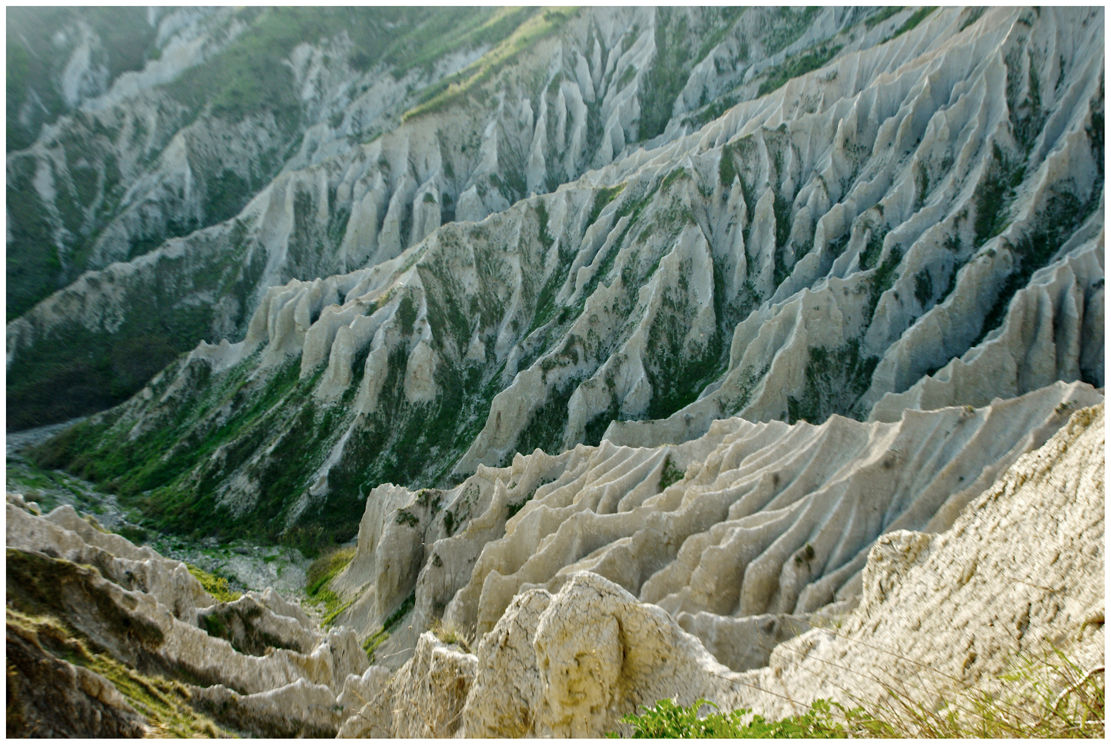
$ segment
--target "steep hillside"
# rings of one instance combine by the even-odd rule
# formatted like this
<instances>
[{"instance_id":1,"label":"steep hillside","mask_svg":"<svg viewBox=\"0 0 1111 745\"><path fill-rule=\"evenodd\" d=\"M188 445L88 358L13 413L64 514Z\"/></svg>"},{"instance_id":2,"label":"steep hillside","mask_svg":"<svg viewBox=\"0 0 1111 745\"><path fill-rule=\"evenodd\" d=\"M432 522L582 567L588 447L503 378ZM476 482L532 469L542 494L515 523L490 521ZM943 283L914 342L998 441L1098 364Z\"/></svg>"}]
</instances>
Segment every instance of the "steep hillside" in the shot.
<instances>
[{"instance_id":1,"label":"steep hillside","mask_svg":"<svg viewBox=\"0 0 1111 745\"><path fill-rule=\"evenodd\" d=\"M480 638L492 629L516 596L537 587L555 594L574 573L588 570L619 584L642 602L661 606L720 661L736 671L766 665L772 646L806 629L813 617L848 612L861 594L862 570L875 539L894 530L945 531L966 505L990 486L1021 454L1040 447L1078 408L1102 402L1102 395L1083 384L1058 384L981 409L958 407L909 413L894 423L861 423L835 416L821 425L720 419L702 437L675 445L639 449L605 441L598 447L579 446L558 456L537 452L501 469L484 468L454 489L410 491L387 483L367 494L356 556L332 586L354 602L337 619L363 636L392 632L375 657L393 669L406 659L421 632L441 621ZM404 622L389 623L400 607Z\"/></svg>"},{"instance_id":2,"label":"steep hillside","mask_svg":"<svg viewBox=\"0 0 1111 745\"><path fill-rule=\"evenodd\" d=\"M754 29L796 38L812 25L827 37L849 23L853 14L831 11L799 17L729 10L353 9L245 9L191 17L171 13L158 25L162 55L46 130L33 145L8 156L9 230L8 320L8 370L9 429L60 420L118 403L139 389L157 370L201 339L242 338L251 313L268 286L329 275L388 259L453 219L477 220L534 192L545 192L612 158L634 142L690 128L671 117L697 104L703 122L719 95L767 60L759 45L738 64L736 46ZM642 101L652 103L649 122L641 126ZM757 93L751 82L729 100ZM707 63L730 58L710 73ZM679 56L657 55L659 44Z\"/></svg>"},{"instance_id":3,"label":"steep hillside","mask_svg":"<svg viewBox=\"0 0 1111 745\"><path fill-rule=\"evenodd\" d=\"M136 307L154 317L185 292L175 307L209 310L184 285L158 273L165 264L196 267L223 253L220 231L235 232L260 275L280 277L279 264L318 260L304 247L324 244L322 225L354 203L336 254L350 272L268 288L256 306L242 343L201 344L162 373L136 398L65 433L38 453L43 464L64 466L116 489L165 528L256 534L310 544L352 537L369 491L380 483L444 487L538 447L550 453L603 440L647 447L697 438L723 417L820 423L835 414L893 423L909 408L977 407L1064 380L1103 386L1103 11L1071 9L916 12L872 24L870 16L827 8L778 51L749 66L736 90L751 97L689 135L677 118L643 148L621 144L623 106L637 88L601 98L608 136L590 158L613 162L549 193L513 202L521 192L481 190L518 172L529 190L531 162L547 161L552 126L560 143L575 142L576 120L556 117L578 95L624 77L596 34L649 11L596 12L530 48L536 59L552 60L535 109L476 95L443 112L411 111L402 129L365 147L358 168L339 157L281 177L234 222L197 233L140 261L92 274L9 327L9 350L35 342L48 318L123 324ZM450 190L440 187L468 127L441 128L449 117L489 122L474 186L452 198L458 220L438 227ZM788 80L813 55L833 38L839 49L820 69ZM600 51L591 60L565 49L573 43ZM755 38L747 13L732 28ZM224 281L242 271L241 257L230 262ZM710 74L706 57L690 80ZM762 36L765 55L781 36ZM391 192L382 174L399 172Z\"/></svg>"},{"instance_id":4,"label":"steep hillside","mask_svg":"<svg viewBox=\"0 0 1111 745\"><path fill-rule=\"evenodd\" d=\"M596 736L621 727L620 717L668 696L685 706L705 697L726 709L745 706L773 719L805 708L817 695L866 706L870 716L897 695L931 713L943 699L972 732L979 712L1002 712L1029 726L1041 710L1076 722L1074 682L1103 672L1104 397L1083 384L1059 384L988 408L909 412L899 424L863 424L835 417L822 425L721 421L698 441L652 449L582 446L559 456L519 456L511 469L484 469L451 493L380 487L369 499L354 558L332 585L350 597L333 620L360 626L388 611L381 628L370 636L341 627L323 631L273 591L216 599L183 565L107 532L64 505L45 516L17 495L9 495L6 516L8 735L217 735L229 732L269 736ZM1008 685L1004 674L1057 651L1078 668L1063 676L1046 667L1035 678L1054 706L1042 710L1036 691ZM988 708L976 707L980 695L1002 696Z\"/></svg>"}]
</instances>

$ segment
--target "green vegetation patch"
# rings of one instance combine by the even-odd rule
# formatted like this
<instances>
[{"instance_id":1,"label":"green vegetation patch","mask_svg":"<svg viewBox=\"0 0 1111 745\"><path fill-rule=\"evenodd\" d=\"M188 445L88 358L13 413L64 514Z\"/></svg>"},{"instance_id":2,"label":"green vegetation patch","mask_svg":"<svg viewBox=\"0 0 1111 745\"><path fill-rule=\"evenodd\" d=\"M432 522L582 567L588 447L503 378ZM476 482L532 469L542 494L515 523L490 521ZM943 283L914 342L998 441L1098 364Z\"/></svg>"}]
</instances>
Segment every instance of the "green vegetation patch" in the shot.
<instances>
[{"instance_id":1,"label":"green vegetation patch","mask_svg":"<svg viewBox=\"0 0 1111 745\"><path fill-rule=\"evenodd\" d=\"M865 19L865 24L868 29L872 29L876 25L895 15L903 10L903 6L887 6L876 8L874 12Z\"/></svg>"},{"instance_id":2,"label":"green vegetation patch","mask_svg":"<svg viewBox=\"0 0 1111 745\"><path fill-rule=\"evenodd\" d=\"M906 20L894 34L885 41L889 41L898 37L914 28L919 24L937 8L935 7L927 6L919 9Z\"/></svg>"},{"instance_id":3,"label":"green vegetation patch","mask_svg":"<svg viewBox=\"0 0 1111 745\"><path fill-rule=\"evenodd\" d=\"M415 589L386 619L381 627L367 638L362 645L371 663L375 663L375 653L378 647L388 639L392 630L415 606Z\"/></svg>"},{"instance_id":4,"label":"green vegetation patch","mask_svg":"<svg viewBox=\"0 0 1111 745\"><path fill-rule=\"evenodd\" d=\"M124 505L138 508L155 528L167 532L224 537L239 536L265 542L278 540L287 508L300 494L329 444L338 435L336 421L341 411L335 406L282 406L285 401L304 401L323 372L323 367L313 376L299 381L299 361L291 360L261 385L246 379L258 359L255 355L214 379L206 362L196 360L188 366L169 370L154 391L156 396L179 375L185 381L172 405L162 411L163 420L134 439L129 434L131 422L116 423L122 412L114 411L79 424L33 450L30 455L43 467L64 467L120 495ZM217 502L217 486L265 444L272 457L247 468L259 484L261 495L250 513L238 518L228 513ZM229 418L212 415L225 407L233 412ZM226 445L215 459L216 449Z\"/></svg>"},{"instance_id":5,"label":"green vegetation patch","mask_svg":"<svg viewBox=\"0 0 1111 745\"><path fill-rule=\"evenodd\" d=\"M762 96L774 91L781 87L788 81L822 67L840 51L843 46L832 44L827 42L816 46L786 60L779 66L770 70L768 76L759 88L758 95Z\"/></svg>"},{"instance_id":6,"label":"green vegetation patch","mask_svg":"<svg viewBox=\"0 0 1111 745\"><path fill-rule=\"evenodd\" d=\"M206 592L221 602L232 602L241 598L241 593L230 590L227 578L215 575L191 564L186 564L188 571L199 581Z\"/></svg>"},{"instance_id":7,"label":"green vegetation patch","mask_svg":"<svg viewBox=\"0 0 1111 745\"><path fill-rule=\"evenodd\" d=\"M332 624L338 616L352 604L354 598L345 601L339 594L330 587L332 581L353 560L356 550L353 546L332 550L322 555L311 564L306 573L306 594L311 600L324 606L323 624L327 626Z\"/></svg>"},{"instance_id":8,"label":"green vegetation patch","mask_svg":"<svg viewBox=\"0 0 1111 745\"><path fill-rule=\"evenodd\" d=\"M656 54L648 70L642 79L642 87L639 93L641 113L639 124L638 141L648 140L662 133L671 117L675 99L685 86L693 61L694 51L691 47L686 8L672 8L658 7L656 11L655 42Z\"/></svg>"},{"instance_id":9,"label":"green vegetation patch","mask_svg":"<svg viewBox=\"0 0 1111 745\"><path fill-rule=\"evenodd\" d=\"M832 414L854 416L857 402L870 385L872 376L879 360L876 356L863 357L859 340L853 339L838 348L817 347L811 348L805 374L806 382L799 397L787 396L788 424L804 420L816 424L823 422Z\"/></svg>"},{"instance_id":10,"label":"green vegetation patch","mask_svg":"<svg viewBox=\"0 0 1111 745\"><path fill-rule=\"evenodd\" d=\"M595 196L591 211L587 220L586 225L591 225L595 223L604 207L614 200L625 189L626 184L623 182L611 187L604 187L595 192Z\"/></svg>"},{"instance_id":11,"label":"green vegetation patch","mask_svg":"<svg viewBox=\"0 0 1111 745\"><path fill-rule=\"evenodd\" d=\"M1105 677L1102 665L1086 672L1060 650L1050 650L1038 659L1020 658L1015 669L999 677L1003 690L995 695L966 686L929 704L920 702L902 686L888 687L888 701L873 705L863 701L851 708L823 699L815 700L806 712L772 722L746 708L725 713L704 698L685 708L666 698L636 714L626 714L620 721L632 726L632 737L671 738L930 738L1104 738ZM705 708L713 709L701 718L698 712Z\"/></svg>"},{"instance_id":12,"label":"green vegetation patch","mask_svg":"<svg viewBox=\"0 0 1111 745\"><path fill-rule=\"evenodd\" d=\"M810 6L803 8L781 7L761 40L767 55L772 56L797 41L808 29L821 8L816 6Z\"/></svg>"},{"instance_id":13,"label":"green vegetation patch","mask_svg":"<svg viewBox=\"0 0 1111 745\"><path fill-rule=\"evenodd\" d=\"M681 480L685 476L685 472L676 467L672 462L670 454L666 456L660 478L660 490L662 491Z\"/></svg>"},{"instance_id":14,"label":"green vegetation patch","mask_svg":"<svg viewBox=\"0 0 1111 745\"><path fill-rule=\"evenodd\" d=\"M719 711L717 705L705 699L700 699L688 707L677 706L671 699L662 699L653 707L645 707L642 714L626 714L620 721L633 726L633 738L843 738L851 736L894 736L893 730L883 722L875 721L865 715L862 708L847 709L839 704L822 700L815 701L807 712L775 721L769 721L745 708L728 712ZM700 719L698 712L704 707L712 707L713 711Z\"/></svg>"},{"instance_id":15,"label":"green vegetation patch","mask_svg":"<svg viewBox=\"0 0 1111 745\"><path fill-rule=\"evenodd\" d=\"M1035 220L1033 229L1018 239L1010 249L1016 261L999 292L991 308L985 316L980 333L970 346L976 346L993 330L1000 327L1005 319L1010 302L1018 291L1025 287L1036 270L1047 265L1056 253L1097 207L1102 189L1102 182L1098 181L1086 204L1082 203L1073 193L1055 190L1051 191L1044 207ZM1082 376L1085 381L1094 384L1098 382Z\"/></svg>"},{"instance_id":16,"label":"green vegetation patch","mask_svg":"<svg viewBox=\"0 0 1111 745\"><path fill-rule=\"evenodd\" d=\"M1009 158L1000 148L997 143L993 143L991 156L982 179L972 195L975 206L975 237L974 246L979 247L1003 231L1009 223L1010 207L1015 197L1015 192L1025 176L1025 164L1019 160Z\"/></svg>"},{"instance_id":17,"label":"green vegetation patch","mask_svg":"<svg viewBox=\"0 0 1111 745\"><path fill-rule=\"evenodd\" d=\"M402 122L424 115L441 111L468 98L483 98L482 86L542 40L556 33L578 10L560 7L542 10L530 8L520 10L502 9L504 16L496 16L489 21L490 39L503 37L492 49L465 69L428 87L420 96L421 102L403 115Z\"/></svg>"}]
</instances>

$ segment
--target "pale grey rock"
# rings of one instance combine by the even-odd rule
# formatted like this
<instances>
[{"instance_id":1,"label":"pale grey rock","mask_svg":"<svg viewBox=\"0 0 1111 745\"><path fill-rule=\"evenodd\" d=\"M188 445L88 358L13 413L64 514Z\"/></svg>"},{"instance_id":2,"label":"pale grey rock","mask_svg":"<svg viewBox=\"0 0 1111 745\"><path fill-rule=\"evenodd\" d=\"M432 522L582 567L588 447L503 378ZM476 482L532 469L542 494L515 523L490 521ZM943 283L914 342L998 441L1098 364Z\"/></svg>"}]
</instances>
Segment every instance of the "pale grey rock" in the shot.
<instances>
[{"instance_id":1,"label":"pale grey rock","mask_svg":"<svg viewBox=\"0 0 1111 745\"><path fill-rule=\"evenodd\" d=\"M356 714L347 718L339 732L339 737L401 737L412 738L451 737L461 732L461 712L475 675L475 657L438 641L430 632L421 635L413 655Z\"/></svg>"},{"instance_id":2,"label":"pale grey rock","mask_svg":"<svg viewBox=\"0 0 1111 745\"><path fill-rule=\"evenodd\" d=\"M60 506L44 517L36 517L27 509L20 495L8 499L6 510L6 547L46 553L71 562L93 566L108 579L123 588L150 594L177 619L195 625L199 611L215 603L181 562L163 558L148 547L136 547L121 536L97 530L68 505Z\"/></svg>"},{"instance_id":3,"label":"pale grey rock","mask_svg":"<svg viewBox=\"0 0 1111 745\"><path fill-rule=\"evenodd\" d=\"M959 699L972 689L998 695L1003 684L999 677L1025 658L1037 661L1059 649L1083 670L1102 663L1105 648L1102 622L1104 611L1104 405L1079 410L1043 447L1020 458L1009 470L965 510L950 530L935 536L900 531L876 543L865 570L861 605L836 632L817 629L776 648L768 668L743 674L748 687L739 688L735 703L778 717L796 709L788 700L803 703L819 697L840 698L848 695L880 705L894 693L929 707L941 696ZM1065 682L1047 679L1051 694Z\"/></svg>"},{"instance_id":4,"label":"pale grey rock","mask_svg":"<svg viewBox=\"0 0 1111 745\"><path fill-rule=\"evenodd\" d=\"M203 688L193 688L192 697L196 707L217 717L225 725L256 736L272 738L311 737L334 737L343 721L343 710L337 710L335 693L327 686L311 683L302 678L279 688L257 693L242 695L222 685L215 685Z\"/></svg>"},{"instance_id":5,"label":"pale grey rock","mask_svg":"<svg viewBox=\"0 0 1111 745\"><path fill-rule=\"evenodd\" d=\"M467 737L523 737L535 734L535 714L540 708L543 689L533 644L541 615L551 602L551 594L539 589L517 595L490 633L483 636L478 646L475 678L462 713L463 729Z\"/></svg>"},{"instance_id":6,"label":"pale grey rock","mask_svg":"<svg viewBox=\"0 0 1111 745\"><path fill-rule=\"evenodd\" d=\"M725 663L743 670L765 664L772 646L853 608L863 591L863 570L873 542L893 530L940 532L1022 454L1038 448L1066 422L1070 410L1102 401L1102 395L1085 384L1058 384L980 409L962 407L906 412L897 423L860 423L835 416L821 425L747 422L739 419L713 421L703 435L677 445L634 448L605 441L597 448L578 446L557 456L518 454L506 469L485 468L453 490L413 493L395 486L381 487L368 498L356 557L336 582L353 602L339 619L364 637L378 630L386 616L413 594L413 611L400 620L376 658L394 670L408 658L421 632L442 616L447 625L482 636L496 628L514 599L538 588L555 595L577 571L592 571L622 586L643 602L657 603ZM399 582L391 569L382 575L378 564L389 552L423 564Z\"/></svg>"}]
</instances>

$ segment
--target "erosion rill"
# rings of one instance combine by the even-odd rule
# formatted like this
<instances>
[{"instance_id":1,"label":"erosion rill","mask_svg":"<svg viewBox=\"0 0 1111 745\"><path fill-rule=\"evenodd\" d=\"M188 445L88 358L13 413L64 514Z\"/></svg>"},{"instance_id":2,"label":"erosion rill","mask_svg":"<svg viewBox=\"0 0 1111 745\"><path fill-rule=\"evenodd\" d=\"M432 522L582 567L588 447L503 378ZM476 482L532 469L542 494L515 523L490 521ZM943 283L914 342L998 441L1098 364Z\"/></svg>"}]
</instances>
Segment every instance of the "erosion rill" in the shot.
<instances>
[{"instance_id":1,"label":"erosion rill","mask_svg":"<svg viewBox=\"0 0 1111 745\"><path fill-rule=\"evenodd\" d=\"M985 696L1027 710L1046 692L1063 714L1078 677L1055 675L1015 692L1002 679L1030 661L1061 654L1102 693L1104 533L1104 14L1101 8L827 8L341 9L56 9L54 37L37 32L33 12L8 13L8 427L15 430L89 416L8 460L7 500L8 735L589 736L632 731L622 717L665 698L789 718L822 698L885 712L975 717ZM230 545L250 556L219 568L243 594L143 543L182 559ZM115 26L143 44L123 51Z\"/></svg>"}]
</instances>

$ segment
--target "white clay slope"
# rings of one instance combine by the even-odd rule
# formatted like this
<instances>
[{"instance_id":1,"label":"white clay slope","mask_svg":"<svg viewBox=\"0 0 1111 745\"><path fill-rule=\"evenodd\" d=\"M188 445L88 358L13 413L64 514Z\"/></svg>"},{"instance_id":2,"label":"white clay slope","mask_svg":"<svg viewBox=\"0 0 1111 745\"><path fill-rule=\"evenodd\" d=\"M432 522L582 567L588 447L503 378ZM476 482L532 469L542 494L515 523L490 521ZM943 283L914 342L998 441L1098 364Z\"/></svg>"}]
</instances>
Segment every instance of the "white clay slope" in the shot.
<instances>
[{"instance_id":1,"label":"white clay slope","mask_svg":"<svg viewBox=\"0 0 1111 745\"><path fill-rule=\"evenodd\" d=\"M998 694L1004 685L999 676L1023 666L1023 659L1056 661L1055 649L1068 656L1081 673L1104 663L1105 417L1103 404L1079 412L1042 448L1026 455L963 512L951 529L937 536L898 532L877 543L868 560L861 604L836 633L817 629L776 649L768 668L746 674L737 702L778 716L791 710L782 694L798 702L852 695L878 704L891 701L891 693L909 696L929 707L942 695L951 701L976 689Z\"/></svg>"},{"instance_id":2,"label":"white clay slope","mask_svg":"<svg viewBox=\"0 0 1111 745\"><path fill-rule=\"evenodd\" d=\"M897 40L845 55L767 96L741 104L701 131L650 150L640 150L549 195L524 200L482 222L445 225L397 257L347 274L271 288L262 296L243 343L222 351L201 344L191 358L218 371L239 363L260 379L295 361L322 406L355 396L305 476L306 495L284 516L288 527L330 494L330 472L366 470L363 480L434 484L452 481L538 446L550 452L602 438L647 446L698 437L721 417L822 421L832 413L894 421L906 407L986 404L994 398L1020 395L1059 379L1103 384L1103 278L1102 153L1092 132L1103 111L1099 83L1102 41L1095 18L1075 9L996 9L962 30L958 11L938 11ZM216 499L241 517L257 502L261 488L249 473L267 466L267 446L221 477ZM159 408L139 401L125 420L131 435L160 427ZM414 448L401 434L409 431L427 456L406 470L388 468ZM344 175L358 190L371 173L362 168ZM258 224L273 232L292 221L275 216ZM425 152L410 131L405 152ZM380 442L373 453L359 443Z\"/></svg>"},{"instance_id":3,"label":"white clay slope","mask_svg":"<svg viewBox=\"0 0 1111 745\"><path fill-rule=\"evenodd\" d=\"M973 698L1001 693L1000 675L1060 650L1083 672L1097 670L1103 659L1104 419L1103 404L1077 411L1043 447L1025 455L966 508L950 529L938 535L901 530L885 535L872 547L863 574L863 600L841 625L827 623L775 648L769 667L738 674L725 668L658 606L640 602L622 587L590 571L572 573L557 594L538 587L520 593L470 654L425 632L414 655L393 679L382 676L364 706L341 727L340 736L463 736L468 737L593 736L627 728L620 717L666 697L685 707L704 697L727 710L744 707L773 719L804 711L817 697L866 706L869 713L886 716L892 690L910 704L932 712L942 699L955 703L962 719L975 711ZM1004 701L1000 706L1025 708L1037 715L1037 692L1011 687L1008 694L1034 698ZM1064 677L1044 679L1050 697L1067 690Z\"/></svg>"},{"instance_id":4,"label":"white clay slope","mask_svg":"<svg viewBox=\"0 0 1111 745\"><path fill-rule=\"evenodd\" d=\"M805 629L810 614L844 614L860 596L864 562L875 539L892 530L942 531L1020 455L1038 447L1062 425L1074 409L1100 402L1103 396L1084 384L1058 384L980 409L957 407L905 414L897 423L861 423L835 416L822 425L717 421L703 437L677 445L640 449L604 443L596 448L579 446L560 455L518 455L507 469L483 469L455 489L412 491L386 484L368 494L356 557L333 585L355 601L339 618L362 636L374 633L411 595L414 608L375 655L378 662L394 668L406 659L420 632L442 615L446 624L481 635L491 630L516 595L538 586L554 593L576 572L588 570L619 584L643 602L661 605L723 662L739 669L765 664L772 645Z\"/></svg>"},{"instance_id":5,"label":"white clay slope","mask_svg":"<svg viewBox=\"0 0 1111 745\"><path fill-rule=\"evenodd\" d=\"M480 60L489 47L463 48L437 59L427 72L418 67L396 77L384 64L365 72L348 67L352 41L345 36L298 44L288 59L305 124L298 146L269 111L248 112L249 119L231 123L212 113L199 117L169 95L127 76L110 93L87 104L79 116L65 117L30 148L8 156L10 187L32 193L35 209L15 213L17 249L24 250L23 234L41 219L55 246L65 286L8 329L8 365L68 331L94 335L119 332L122 320L142 321L141 301L153 283L159 287L157 314L189 323L187 311L200 303L213 306L212 316L189 330L199 338L241 337L262 292L290 280L323 277L390 259L451 219L477 221L532 193L544 193L614 159L638 138L639 93L655 55L653 9L599 9L574 14L563 33L543 36L514 59L516 73L491 84L492 106L458 105L398 122L423 92ZM178 61L170 70L161 59L142 74L164 84L246 32L241 23L191 17L178 25L165 20L173 37L164 59ZM727 55L748 26L776 25L765 11L755 11L738 27L693 8L685 44L702 44L701 30L725 32L713 52ZM691 79L689 96L737 85L761 54L754 49L751 60ZM84 171L94 172L95 195L75 203L70 193ZM831 10L823 34L834 34L853 18ZM237 216L218 215L221 197L245 203ZM545 76L539 92L530 87L533 74ZM263 161L270 164L266 183L258 184ZM74 156L69 142L79 142L87 156Z\"/></svg>"}]
</instances>

